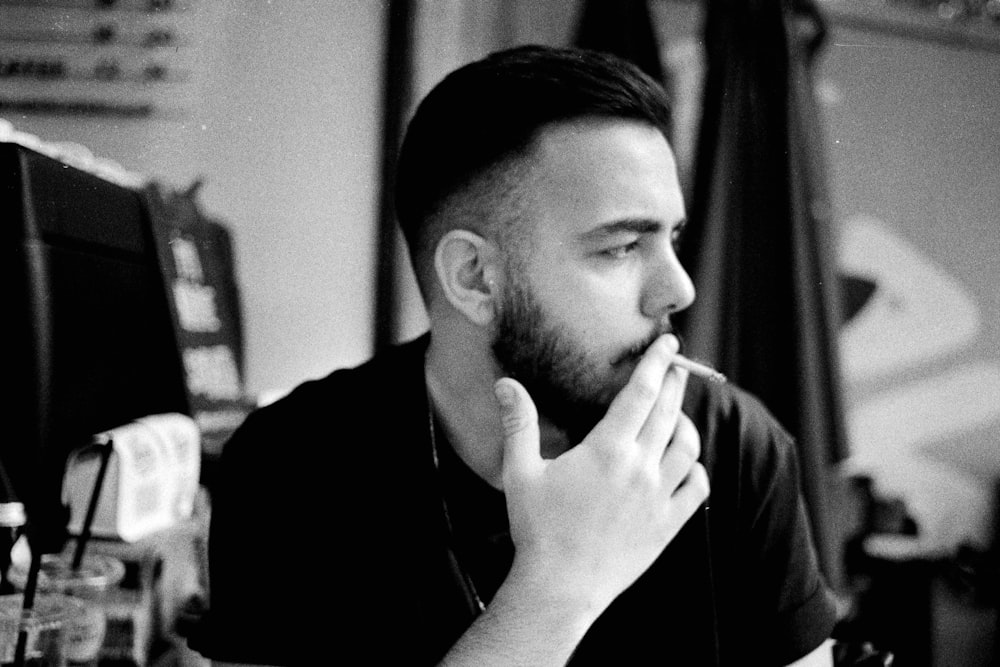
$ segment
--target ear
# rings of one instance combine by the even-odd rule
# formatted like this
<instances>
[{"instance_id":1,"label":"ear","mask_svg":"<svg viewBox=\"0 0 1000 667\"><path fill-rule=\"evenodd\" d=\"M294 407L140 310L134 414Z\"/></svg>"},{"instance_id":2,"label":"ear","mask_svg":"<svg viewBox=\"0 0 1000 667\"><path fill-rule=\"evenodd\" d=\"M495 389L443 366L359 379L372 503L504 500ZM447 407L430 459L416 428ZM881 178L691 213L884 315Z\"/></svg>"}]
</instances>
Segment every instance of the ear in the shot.
<instances>
[{"instance_id":1,"label":"ear","mask_svg":"<svg viewBox=\"0 0 1000 667\"><path fill-rule=\"evenodd\" d=\"M434 262L436 274L443 293L452 306L465 315L470 321L479 326L488 326L495 317L495 301L499 295L497 284L497 248L490 242L469 230L449 230L439 241L435 250Z\"/></svg>"}]
</instances>

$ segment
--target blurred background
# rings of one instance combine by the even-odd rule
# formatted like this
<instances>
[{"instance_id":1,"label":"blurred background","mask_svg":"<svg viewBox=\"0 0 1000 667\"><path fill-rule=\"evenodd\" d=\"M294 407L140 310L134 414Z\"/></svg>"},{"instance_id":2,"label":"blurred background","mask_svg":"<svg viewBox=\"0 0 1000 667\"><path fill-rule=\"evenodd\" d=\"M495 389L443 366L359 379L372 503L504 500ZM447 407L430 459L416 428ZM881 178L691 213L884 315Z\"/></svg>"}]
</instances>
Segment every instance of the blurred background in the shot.
<instances>
[{"instance_id":1,"label":"blurred background","mask_svg":"<svg viewBox=\"0 0 1000 667\"><path fill-rule=\"evenodd\" d=\"M522 43L580 44L620 51L660 78L675 98L674 143L694 225L691 253L704 308L685 323L706 342L701 354L764 397L800 440L820 443L803 455L804 477L826 570L843 598L844 639L874 642L903 658L895 664L997 665L997 509L1000 499L1000 4L995 0L900 0L587 2L583 0L346 0L335 2L248 0L1 0L0 5L0 114L8 139L16 133L112 162L124 170L193 196L201 212L228 229L241 308L243 385L252 402L265 403L306 379L361 362L383 344L416 336L427 328L425 315L394 227L386 187L401 129L418 98L451 69L495 49ZM742 333L766 318L773 330L800 332L764 351L753 337L730 341L731 327L712 319L739 301ZM776 269L737 300L726 260ZM776 394L747 360L790 357ZM784 196L777 226L773 209L754 210L752 194L771 189ZM801 396L816 390L814 405L799 406Z\"/></svg>"}]
</instances>

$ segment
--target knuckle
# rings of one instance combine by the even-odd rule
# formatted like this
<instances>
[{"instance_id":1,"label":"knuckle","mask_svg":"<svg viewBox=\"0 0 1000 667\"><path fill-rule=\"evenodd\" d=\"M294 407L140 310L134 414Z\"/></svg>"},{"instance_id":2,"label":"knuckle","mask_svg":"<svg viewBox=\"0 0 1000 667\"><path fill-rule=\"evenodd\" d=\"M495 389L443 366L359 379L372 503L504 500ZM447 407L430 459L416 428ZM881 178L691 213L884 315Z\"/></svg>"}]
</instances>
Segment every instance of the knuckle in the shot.
<instances>
[{"instance_id":1,"label":"knuckle","mask_svg":"<svg viewBox=\"0 0 1000 667\"><path fill-rule=\"evenodd\" d=\"M706 470L703 465L699 463L695 463L689 475L689 482L694 488L701 500L708 498L710 494L710 481Z\"/></svg>"},{"instance_id":2,"label":"knuckle","mask_svg":"<svg viewBox=\"0 0 1000 667\"><path fill-rule=\"evenodd\" d=\"M605 467L610 470L623 470L631 467L633 463L633 457L630 448L623 446L617 442L609 442L598 450L601 455L601 459Z\"/></svg>"},{"instance_id":3,"label":"knuckle","mask_svg":"<svg viewBox=\"0 0 1000 667\"><path fill-rule=\"evenodd\" d=\"M639 465L630 471L630 480L635 489L654 489L659 487L661 483L661 474L657 466L650 465Z\"/></svg>"},{"instance_id":4,"label":"knuckle","mask_svg":"<svg viewBox=\"0 0 1000 667\"><path fill-rule=\"evenodd\" d=\"M501 415L501 422L504 433L508 435L516 435L527 430L531 427L531 416L523 412L517 411L511 411Z\"/></svg>"},{"instance_id":5,"label":"knuckle","mask_svg":"<svg viewBox=\"0 0 1000 667\"><path fill-rule=\"evenodd\" d=\"M675 434L675 444L681 452L693 460L697 460L701 453L701 439L698 431L689 418L682 414L679 418Z\"/></svg>"},{"instance_id":6,"label":"knuckle","mask_svg":"<svg viewBox=\"0 0 1000 667\"><path fill-rule=\"evenodd\" d=\"M530 431L537 426L538 420L537 411L533 402L523 389L519 391L514 389L510 398L505 404L501 404L499 412L500 422L503 433L508 436L514 436L526 431Z\"/></svg>"},{"instance_id":7,"label":"knuckle","mask_svg":"<svg viewBox=\"0 0 1000 667\"><path fill-rule=\"evenodd\" d=\"M653 383L650 378L644 376L636 379L633 388L634 394L638 400L647 403L651 403L655 401L659 394L660 386Z\"/></svg>"}]
</instances>

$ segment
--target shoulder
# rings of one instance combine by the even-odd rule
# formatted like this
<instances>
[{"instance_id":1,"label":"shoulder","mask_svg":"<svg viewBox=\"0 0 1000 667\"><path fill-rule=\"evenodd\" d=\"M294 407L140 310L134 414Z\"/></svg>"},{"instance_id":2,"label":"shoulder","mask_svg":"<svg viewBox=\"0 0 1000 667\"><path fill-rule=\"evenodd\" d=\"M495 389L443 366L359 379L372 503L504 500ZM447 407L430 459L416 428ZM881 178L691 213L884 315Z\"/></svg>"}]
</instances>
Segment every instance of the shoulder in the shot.
<instances>
[{"instance_id":1,"label":"shoulder","mask_svg":"<svg viewBox=\"0 0 1000 667\"><path fill-rule=\"evenodd\" d=\"M359 449L342 447L343 442L358 442L388 423L397 423L381 418L388 413L399 414L423 400L423 356L428 337L423 336L412 341L386 349L358 366L338 369L324 377L303 382L283 397L253 411L226 444L223 450L223 464L230 467L260 463L269 466L280 465L280 460L294 461L301 466L303 457L313 460L336 451L339 457L348 456ZM282 452L280 457L273 456L276 451Z\"/></svg>"},{"instance_id":2,"label":"shoulder","mask_svg":"<svg viewBox=\"0 0 1000 667\"><path fill-rule=\"evenodd\" d=\"M703 438L703 446L708 446L714 451L715 447L726 446L732 451L732 445L737 443L747 447L758 445L774 446L783 449L794 446L793 439L785 428L756 396L730 383L721 385L692 377L684 402L684 411L694 422Z\"/></svg>"},{"instance_id":3,"label":"shoulder","mask_svg":"<svg viewBox=\"0 0 1000 667\"><path fill-rule=\"evenodd\" d=\"M692 382L684 409L701 431L703 459L711 480L710 523L713 574L720 590L728 592L719 598L720 622L738 637L748 655L757 655L768 664L786 664L787 656L804 655L830 635L837 614L817 562L804 502L801 493L797 442L758 398L734 385L718 386Z\"/></svg>"},{"instance_id":4,"label":"shoulder","mask_svg":"<svg viewBox=\"0 0 1000 667\"><path fill-rule=\"evenodd\" d=\"M690 384L685 403L685 412L694 421L702 438L702 458L713 484L713 497L731 496L730 501L747 509L761 502L774 491L776 486L785 486L798 491L798 460L795 440L758 397L732 384L720 385L699 380Z\"/></svg>"},{"instance_id":5,"label":"shoulder","mask_svg":"<svg viewBox=\"0 0 1000 667\"><path fill-rule=\"evenodd\" d=\"M380 352L363 363L354 367L337 369L324 377L303 382L286 395L272 403L257 410L252 416L257 420L282 420L287 417L314 413L316 408L329 407L331 401L354 403L372 398L374 394L393 393L401 387L410 387L417 382L422 382L423 358L428 338L424 336Z\"/></svg>"}]
</instances>

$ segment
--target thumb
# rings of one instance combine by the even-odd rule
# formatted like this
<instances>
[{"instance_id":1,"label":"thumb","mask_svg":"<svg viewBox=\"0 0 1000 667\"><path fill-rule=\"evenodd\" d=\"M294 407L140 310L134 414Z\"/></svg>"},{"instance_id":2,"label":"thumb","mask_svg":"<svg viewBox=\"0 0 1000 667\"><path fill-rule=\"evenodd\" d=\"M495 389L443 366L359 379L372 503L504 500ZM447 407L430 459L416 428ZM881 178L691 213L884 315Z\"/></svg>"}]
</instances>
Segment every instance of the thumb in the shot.
<instances>
[{"instance_id":1,"label":"thumb","mask_svg":"<svg viewBox=\"0 0 1000 667\"><path fill-rule=\"evenodd\" d=\"M509 471L518 474L525 474L541 463L539 430L537 410L527 390L518 382L510 378L502 378L494 384L494 392L500 407L500 419L503 433L504 445L503 467L505 474Z\"/></svg>"}]
</instances>

